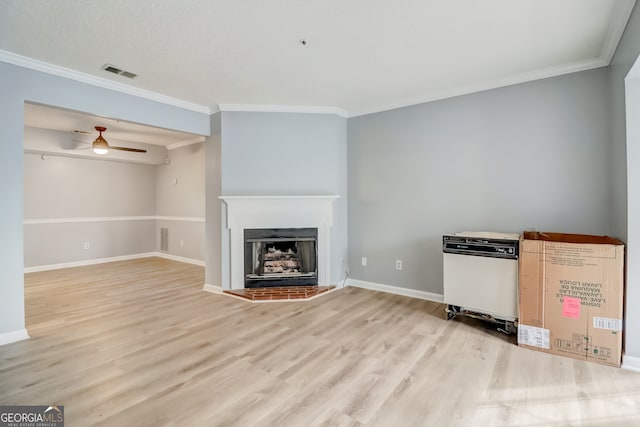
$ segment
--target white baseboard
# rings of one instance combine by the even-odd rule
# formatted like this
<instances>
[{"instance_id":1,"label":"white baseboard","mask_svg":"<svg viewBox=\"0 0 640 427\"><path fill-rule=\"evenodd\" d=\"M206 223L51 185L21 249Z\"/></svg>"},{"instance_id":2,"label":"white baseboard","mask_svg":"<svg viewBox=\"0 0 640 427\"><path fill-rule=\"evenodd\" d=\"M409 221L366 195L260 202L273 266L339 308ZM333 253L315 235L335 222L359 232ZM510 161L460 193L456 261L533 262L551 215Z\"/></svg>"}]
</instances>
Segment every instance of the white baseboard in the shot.
<instances>
[{"instance_id":1,"label":"white baseboard","mask_svg":"<svg viewBox=\"0 0 640 427\"><path fill-rule=\"evenodd\" d=\"M436 302L443 303L444 299L443 295L434 293L388 285L352 279L347 279L346 286L352 286L371 290L384 292L392 294L405 296L420 299Z\"/></svg>"},{"instance_id":2,"label":"white baseboard","mask_svg":"<svg viewBox=\"0 0 640 427\"><path fill-rule=\"evenodd\" d=\"M21 329L17 330L0 334L0 345L3 345L23 340L30 338L26 329Z\"/></svg>"},{"instance_id":3,"label":"white baseboard","mask_svg":"<svg viewBox=\"0 0 640 427\"><path fill-rule=\"evenodd\" d=\"M205 262L201 260L198 260L179 256L161 252L155 252L150 256L155 256L176 261L192 264L205 267Z\"/></svg>"},{"instance_id":4,"label":"white baseboard","mask_svg":"<svg viewBox=\"0 0 640 427\"><path fill-rule=\"evenodd\" d=\"M158 257L205 267L205 262L203 261L193 259L160 252L149 252L147 253L143 253L120 256L104 258L84 260L80 261L62 263L28 267L24 267L24 273L29 273L61 269L99 264L120 261L152 257Z\"/></svg>"},{"instance_id":5,"label":"white baseboard","mask_svg":"<svg viewBox=\"0 0 640 427\"><path fill-rule=\"evenodd\" d=\"M209 284L205 283L203 289L204 291L216 294L222 294L222 287L218 285Z\"/></svg>"},{"instance_id":6,"label":"white baseboard","mask_svg":"<svg viewBox=\"0 0 640 427\"><path fill-rule=\"evenodd\" d=\"M631 356L627 355L623 355L623 359L622 366L620 366L624 369L640 372L640 357Z\"/></svg>"},{"instance_id":7,"label":"white baseboard","mask_svg":"<svg viewBox=\"0 0 640 427\"><path fill-rule=\"evenodd\" d=\"M62 263L28 267L24 267L24 273L29 273L60 269L84 266L120 261L157 256L155 252L148 253L143 253L112 257L86 260Z\"/></svg>"}]
</instances>

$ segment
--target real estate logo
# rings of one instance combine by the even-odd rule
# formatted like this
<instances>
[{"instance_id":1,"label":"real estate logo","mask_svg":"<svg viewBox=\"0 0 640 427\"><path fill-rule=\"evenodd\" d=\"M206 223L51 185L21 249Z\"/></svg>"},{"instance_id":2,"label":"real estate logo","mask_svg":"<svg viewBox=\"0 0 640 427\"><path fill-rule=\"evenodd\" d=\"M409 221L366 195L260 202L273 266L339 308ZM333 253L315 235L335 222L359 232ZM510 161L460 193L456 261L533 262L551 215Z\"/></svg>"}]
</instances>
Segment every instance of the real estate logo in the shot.
<instances>
[{"instance_id":1,"label":"real estate logo","mask_svg":"<svg viewBox=\"0 0 640 427\"><path fill-rule=\"evenodd\" d=\"M30 405L32 406L0 406L0 427L64 427L64 406Z\"/></svg>"}]
</instances>

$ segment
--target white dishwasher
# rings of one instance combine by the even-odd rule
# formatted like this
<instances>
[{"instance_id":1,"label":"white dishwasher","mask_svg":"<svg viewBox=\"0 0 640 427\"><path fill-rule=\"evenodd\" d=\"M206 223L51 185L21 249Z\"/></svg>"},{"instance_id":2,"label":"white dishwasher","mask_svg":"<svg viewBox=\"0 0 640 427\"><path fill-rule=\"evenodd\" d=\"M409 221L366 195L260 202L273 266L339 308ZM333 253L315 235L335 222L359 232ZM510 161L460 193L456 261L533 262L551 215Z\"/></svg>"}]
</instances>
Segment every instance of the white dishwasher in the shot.
<instances>
[{"instance_id":1,"label":"white dishwasher","mask_svg":"<svg viewBox=\"0 0 640 427\"><path fill-rule=\"evenodd\" d=\"M517 306L519 238L518 234L484 232L464 232L443 236L443 273L444 301L446 305L447 318L452 320L458 313L495 322L503 326L503 332L514 333L517 326L518 311Z\"/></svg>"}]
</instances>

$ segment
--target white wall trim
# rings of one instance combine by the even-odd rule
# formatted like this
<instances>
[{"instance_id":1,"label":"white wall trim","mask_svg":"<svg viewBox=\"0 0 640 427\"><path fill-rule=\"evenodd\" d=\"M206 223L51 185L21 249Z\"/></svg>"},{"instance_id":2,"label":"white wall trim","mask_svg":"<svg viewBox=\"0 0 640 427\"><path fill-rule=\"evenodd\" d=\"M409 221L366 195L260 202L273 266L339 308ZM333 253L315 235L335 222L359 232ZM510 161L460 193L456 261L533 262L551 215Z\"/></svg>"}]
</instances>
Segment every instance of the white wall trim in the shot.
<instances>
[{"instance_id":1,"label":"white wall trim","mask_svg":"<svg viewBox=\"0 0 640 427\"><path fill-rule=\"evenodd\" d=\"M172 150L199 143L205 141L205 138L201 136L195 138L170 144L166 146L167 150Z\"/></svg>"},{"instance_id":2,"label":"white wall trim","mask_svg":"<svg viewBox=\"0 0 640 427\"><path fill-rule=\"evenodd\" d=\"M22 222L26 225L37 224L48 224L71 223L105 222L124 221L155 220L180 221L187 222L205 222L205 217L189 217L167 216L113 216L111 217L85 217L53 218L26 219Z\"/></svg>"},{"instance_id":3,"label":"white wall trim","mask_svg":"<svg viewBox=\"0 0 640 427\"><path fill-rule=\"evenodd\" d=\"M231 195L222 195L217 198L224 200L278 200L282 199L283 200L287 199L296 200L296 199L301 200L308 199L313 200L334 199L338 199L341 197L338 195L261 195L257 196L249 195L245 196Z\"/></svg>"},{"instance_id":4,"label":"white wall trim","mask_svg":"<svg viewBox=\"0 0 640 427\"><path fill-rule=\"evenodd\" d=\"M559 66L542 69L510 76L503 78L495 79L440 91L435 91L398 102L381 104L363 109L349 112L349 117L354 117L397 109L455 97L513 85L562 75L607 66L608 62L605 58L597 58Z\"/></svg>"},{"instance_id":5,"label":"white wall trim","mask_svg":"<svg viewBox=\"0 0 640 427\"><path fill-rule=\"evenodd\" d=\"M6 51L0 49L0 61L26 68L69 79L80 82L134 96L200 113L208 114L212 114L211 109L207 106L194 103L155 92L138 88L133 86L115 81L51 64L31 58Z\"/></svg>"},{"instance_id":6,"label":"white wall trim","mask_svg":"<svg viewBox=\"0 0 640 427\"><path fill-rule=\"evenodd\" d=\"M92 259L70 262L37 266L29 267L24 267L24 273L29 273L62 269L98 264L135 259L157 256L155 252L150 252L148 253L143 253L120 256L104 258Z\"/></svg>"},{"instance_id":7,"label":"white wall trim","mask_svg":"<svg viewBox=\"0 0 640 427\"><path fill-rule=\"evenodd\" d=\"M608 26L608 32L603 43L600 56L608 65L611 61L626 27L628 21L635 5L636 0L625 0L616 2Z\"/></svg>"},{"instance_id":8,"label":"white wall trim","mask_svg":"<svg viewBox=\"0 0 640 427\"><path fill-rule=\"evenodd\" d=\"M17 330L0 334L0 346L3 345L23 340L30 338L26 329Z\"/></svg>"},{"instance_id":9,"label":"white wall trim","mask_svg":"<svg viewBox=\"0 0 640 427\"><path fill-rule=\"evenodd\" d=\"M167 253L161 252L155 252L150 256L154 256L167 259L185 263L196 265L204 267L205 265L205 261L179 256Z\"/></svg>"},{"instance_id":10,"label":"white wall trim","mask_svg":"<svg viewBox=\"0 0 640 427\"><path fill-rule=\"evenodd\" d=\"M155 220L156 216L115 216L111 217L90 217L48 218L30 219L26 219L23 221L25 225L38 224L49 224L72 223L102 222L149 220Z\"/></svg>"},{"instance_id":11,"label":"white wall trim","mask_svg":"<svg viewBox=\"0 0 640 427\"><path fill-rule=\"evenodd\" d=\"M627 355L623 355L622 368L625 369L640 372L640 357L631 356Z\"/></svg>"},{"instance_id":12,"label":"white wall trim","mask_svg":"<svg viewBox=\"0 0 640 427\"><path fill-rule=\"evenodd\" d=\"M209 284L205 283L203 288L203 292L204 291L216 294L223 294L221 286L217 285Z\"/></svg>"},{"instance_id":13,"label":"white wall trim","mask_svg":"<svg viewBox=\"0 0 640 427\"><path fill-rule=\"evenodd\" d=\"M637 167L640 156L640 121L638 117L640 113L640 77L634 77L634 73L640 72L640 56L634 62L625 80L624 96L626 125L626 164L627 168L626 179L627 189L626 193L627 213L626 259L635 261L640 253L637 246L640 242L640 221L638 217L640 210L640 173ZM637 322L638 317L635 312L640 295L640 290L637 286L640 282L640 266L635 262L625 262L626 269L625 310L627 314L625 321L626 329L624 333L625 349L632 349L636 355L640 346L639 326ZM634 369L640 368L640 357L625 356L622 361L625 368ZM629 313L633 313L634 317L630 319Z\"/></svg>"},{"instance_id":14,"label":"white wall trim","mask_svg":"<svg viewBox=\"0 0 640 427\"><path fill-rule=\"evenodd\" d=\"M440 294L394 286L376 283L353 279L347 279L346 286L351 286L398 295L436 302L440 303L444 303L444 296Z\"/></svg>"},{"instance_id":15,"label":"white wall trim","mask_svg":"<svg viewBox=\"0 0 640 427\"><path fill-rule=\"evenodd\" d=\"M202 217L189 217L167 216L155 216L154 219L159 220L175 221L190 222L200 222L204 223L206 218Z\"/></svg>"},{"instance_id":16,"label":"white wall trim","mask_svg":"<svg viewBox=\"0 0 640 427\"><path fill-rule=\"evenodd\" d=\"M349 117L349 113L342 108L329 106L309 106L287 105L273 105L251 104L219 104L218 106L221 112L267 112L290 113L319 114L335 114L345 118Z\"/></svg>"},{"instance_id":17,"label":"white wall trim","mask_svg":"<svg viewBox=\"0 0 640 427\"><path fill-rule=\"evenodd\" d=\"M77 159L91 160L105 162L113 162L131 164L138 164L156 166L166 165L166 158L161 162L157 161L137 160L133 159L117 158L107 156L103 157L89 153L84 154L78 153L73 153L74 150L68 150L70 153L63 153L54 151L37 149L29 149L25 148L23 153L30 154L43 155L54 157L59 157Z\"/></svg>"},{"instance_id":18,"label":"white wall trim","mask_svg":"<svg viewBox=\"0 0 640 427\"><path fill-rule=\"evenodd\" d=\"M205 266L205 262L203 261L160 252L149 252L145 253L134 254L112 257L92 259L70 262L37 266L27 267L24 268L24 273L30 273L53 270L85 266L113 262L153 257L157 257L200 266Z\"/></svg>"}]
</instances>

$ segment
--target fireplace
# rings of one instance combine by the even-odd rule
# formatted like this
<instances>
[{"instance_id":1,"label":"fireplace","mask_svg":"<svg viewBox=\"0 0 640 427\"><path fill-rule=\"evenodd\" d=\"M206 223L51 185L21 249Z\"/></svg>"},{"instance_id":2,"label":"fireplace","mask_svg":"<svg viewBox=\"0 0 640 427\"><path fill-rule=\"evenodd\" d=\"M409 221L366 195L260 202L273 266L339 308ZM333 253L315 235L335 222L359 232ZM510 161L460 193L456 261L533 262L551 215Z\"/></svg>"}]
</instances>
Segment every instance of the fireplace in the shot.
<instances>
[{"instance_id":1,"label":"fireplace","mask_svg":"<svg viewBox=\"0 0 640 427\"><path fill-rule=\"evenodd\" d=\"M246 277L253 267L254 254L250 256L249 269L246 269L247 260L246 253L254 250L253 243L247 245L245 232L253 230L295 230L314 229L316 234L298 236L293 239L291 235L279 236L287 240L301 240L315 238L314 250L301 249L308 252L315 252L315 268L312 264L303 262L304 274L315 272L315 284L322 286L330 285L330 264L331 254L330 231L333 221L333 203L339 196L333 195L259 196L229 195L220 197L225 203L226 207L223 211L222 258L222 290L241 289L251 285L246 282ZM256 239L273 239L278 237L268 233L266 237L257 235ZM285 277L303 281L303 277ZM249 274L265 275L255 271ZM278 246L271 245L276 253ZM259 280L269 280L264 278L255 278ZM302 273L290 271L291 274ZM287 253L290 248L284 248ZM305 246L298 244L298 248Z\"/></svg>"},{"instance_id":2,"label":"fireplace","mask_svg":"<svg viewBox=\"0 0 640 427\"><path fill-rule=\"evenodd\" d=\"M317 262L317 240L318 232L317 228L272 228L268 229L244 229L245 253L245 288L292 286L306 286L318 284Z\"/></svg>"}]
</instances>

